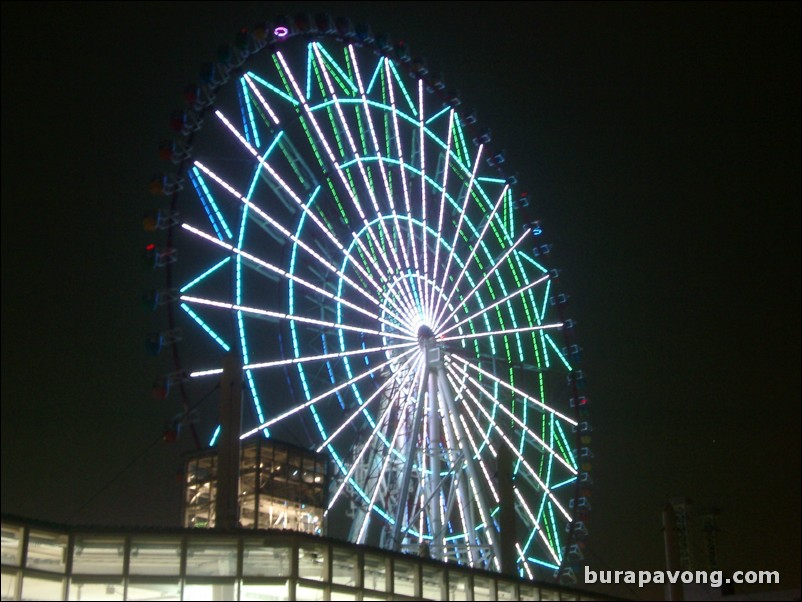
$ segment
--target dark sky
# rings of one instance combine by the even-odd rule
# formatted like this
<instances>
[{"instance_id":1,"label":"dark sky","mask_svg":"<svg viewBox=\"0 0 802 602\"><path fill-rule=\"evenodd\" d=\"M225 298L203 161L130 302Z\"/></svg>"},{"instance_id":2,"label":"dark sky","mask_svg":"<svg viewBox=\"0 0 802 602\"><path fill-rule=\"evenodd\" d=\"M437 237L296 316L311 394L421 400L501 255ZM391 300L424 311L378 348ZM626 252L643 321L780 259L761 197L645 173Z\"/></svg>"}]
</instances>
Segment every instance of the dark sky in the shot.
<instances>
[{"instance_id":1,"label":"dark sky","mask_svg":"<svg viewBox=\"0 0 802 602\"><path fill-rule=\"evenodd\" d=\"M720 558L727 570L781 570L782 587L800 583L800 3L376 3L2 3L2 511L57 522L166 525L178 523L177 469L190 440L157 444L165 420L179 411L175 402L154 400L149 390L165 363L146 354L143 340L154 324L139 297L154 281L139 257L148 237L141 227L142 215L155 205L146 183L160 167L156 145L169 134L167 117L182 104L181 91L238 29L279 14L321 10L367 22L423 55L474 106L532 197L549 235L578 328L593 409L594 487L589 561L595 569L656 569L662 566L661 510L668 496L688 496L699 507L720 506ZM645 597L644 591L623 591L624 596Z\"/></svg>"}]
</instances>

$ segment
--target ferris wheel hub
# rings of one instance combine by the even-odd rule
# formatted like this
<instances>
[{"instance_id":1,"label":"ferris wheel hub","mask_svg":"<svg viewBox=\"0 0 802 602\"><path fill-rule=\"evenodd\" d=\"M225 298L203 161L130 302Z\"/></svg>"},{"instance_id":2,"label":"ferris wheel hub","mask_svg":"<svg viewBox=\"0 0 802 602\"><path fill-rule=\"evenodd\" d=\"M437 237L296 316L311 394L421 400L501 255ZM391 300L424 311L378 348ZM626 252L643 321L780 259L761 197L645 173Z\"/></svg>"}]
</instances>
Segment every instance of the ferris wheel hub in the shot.
<instances>
[{"instance_id":1,"label":"ferris wheel hub","mask_svg":"<svg viewBox=\"0 0 802 602\"><path fill-rule=\"evenodd\" d=\"M435 335L434 331L428 325L424 324L419 327L417 335L420 343L423 344L424 341L429 341L434 339Z\"/></svg>"}]
</instances>

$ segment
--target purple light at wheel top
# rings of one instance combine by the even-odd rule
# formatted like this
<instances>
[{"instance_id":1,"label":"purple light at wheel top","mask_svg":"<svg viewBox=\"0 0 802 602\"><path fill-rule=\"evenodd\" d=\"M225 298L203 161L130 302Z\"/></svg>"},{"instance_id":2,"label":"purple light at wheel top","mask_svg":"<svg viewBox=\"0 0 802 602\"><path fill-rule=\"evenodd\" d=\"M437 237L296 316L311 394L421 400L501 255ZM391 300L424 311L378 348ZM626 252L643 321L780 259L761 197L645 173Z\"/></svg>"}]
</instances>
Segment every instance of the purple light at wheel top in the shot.
<instances>
[{"instance_id":1,"label":"purple light at wheel top","mask_svg":"<svg viewBox=\"0 0 802 602\"><path fill-rule=\"evenodd\" d=\"M276 26L273 31L274 35L279 38L283 38L287 36L289 34L289 30L287 26L279 25L281 26Z\"/></svg>"}]
</instances>

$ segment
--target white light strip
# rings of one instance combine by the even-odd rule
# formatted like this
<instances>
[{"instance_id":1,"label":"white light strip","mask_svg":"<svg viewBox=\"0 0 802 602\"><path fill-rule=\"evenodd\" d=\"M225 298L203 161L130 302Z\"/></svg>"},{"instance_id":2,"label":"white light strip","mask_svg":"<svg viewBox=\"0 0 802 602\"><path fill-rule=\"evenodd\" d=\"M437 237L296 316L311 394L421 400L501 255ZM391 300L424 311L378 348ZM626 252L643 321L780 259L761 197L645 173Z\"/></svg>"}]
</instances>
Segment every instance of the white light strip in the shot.
<instances>
[{"instance_id":1,"label":"white light strip","mask_svg":"<svg viewBox=\"0 0 802 602\"><path fill-rule=\"evenodd\" d=\"M440 335L444 335L465 323L485 313L500 304L516 296L520 295L527 290L549 279L548 275L532 282L527 285L516 290L509 294L505 297L496 301L456 323L439 333Z\"/></svg>"},{"instance_id":2,"label":"white light strip","mask_svg":"<svg viewBox=\"0 0 802 602\"><path fill-rule=\"evenodd\" d=\"M383 261L389 273L392 274L393 269L386 256L381 250L381 246L372 229L371 229L359 202L351 188L350 184L331 148L326 141L325 137L312 111L280 52L275 53L282 64L292 85L302 102L305 112L316 132L319 140L323 143L324 148L353 204L363 222L366 231ZM388 280L372 256L363 246L361 242L354 234L357 244L363 247L365 255L371 262L383 281ZM414 306L414 302L410 294L409 302ZM335 104L339 112L339 102ZM328 72L324 71L324 77Z\"/></svg>"},{"instance_id":3,"label":"white light strip","mask_svg":"<svg viewBox=\"0 0 802 602\"><path fill-rule=\"evenodd\" d=\"M480 404L476 405L509 448L554 504L570 522L572 518L552 493L550 489L520 452L517 448L493 419L484 407ZM471 381L479 388L480 392L493 399L477 382ZM497 407L504 409L504 406L497 403ZM453 368L447 365L447 369L451 369L453 375ZM532 432L528 429L524 429L529 433ZM552 454L554 457L559 458L556 454ZM577 472L572 470L574 474Z\"/></svg>"},{"instance_id":4,"label":"white light strip","mask_svg":"<svg viewBox=\"0 0 802 602\"><path fill-rule=\"evenodd\" d=\"M524 508L526 512L533 524L535 532L540 536L558 566L561 562L558 556L543 532L540 524L526 504L522 495L517 487L514 487L513 490L520 503Z\"/></svg>"},{"instance_id":5,"label":"white light strip","mask_svg":"<svg viewBox=\"0 0 802 602\"><path fill-rule=\"evenodd\" d=\"M527 231L520 236L512 246L503 253L490 269L488 269L483 277L474 287L469 293L462 298L460 303L445 319L441 320L440 324L447 323L471 297L481 286L484 282L497 272L498 267L515 249L530 233Z\"/></svg>"},{"instance_id":6,"label":"white light strip","mask_svg":"<svg viewBox=\"0 0 802 602\"><path fill-rule=\"evenodd\" d=\"M328 328L348 330L361 333L374 334L384 337L413 341L418 340L411 336L386 332L377 331L359 326L352 326L340 323L334 323L306 317L239 305L196 297L183 295L180 299L189 303L193 303L248 313L259 316L284 320L292 320L300 322Z\"/></svg>"},{"instance_id":7,"label":"white light strip","mask_svg":"<svg viewBox=\"0 0 802 602\"><path fill-rule=\"evenodd\" d=\"M348 482L359 465L363 456L369 449L374 438L392 409L394 404L390 401L376 424L367 440L363 443L362 447L342 481L329 502L326 513L331 510L345 486ZM422 359L420 355L416 361L416 365L413 371L417 370L418 366ZM388 450L388 456L392 454L392 450Z\"/></svg>"},{"instance_id":8,"label":"white light strip","mask_svg":"<svg viewBox=\"0 0 802 602\"><path fill-rule=\"evenodd\" d=\"M554 457L568 469L572 474L576 475L577 470L567 462L552 448L548 445L511 412L488 392L480 383L466 374L467 377L474 386L489 399L509 417L528 435L542 448ZM476 398L471 399L478 407L483 408Z\"/></svg>"},{"instance_id":9,"label":"white light strip","mask_svg":"<svg viewBox=\"0 0 802 602\"><path fill-rule=\"evenodd\" d=\"M243 369L250 370L310 362L341 358L356 355L361 355L378 352L383 352L395 349L401 349L410 347L416 345L416 343L402 343L400 344L369 348L361 348L348 351L311 356L300 357L296 358L259 363L254 363L244 366Z\"/></svg>"},{"instance_id":10,"label":"white light strip","mask_svg":"<svg viewBox=\"0 0 802 602\"><path fill-rule=\"evenodd\" d=\"M478 461L481 470L490 489L495 502L499 503L500 499L495 486L488 473L486 465L481 456L477 446L471 434L465 419L462 415L458 415L458 418L462 426L462 429L469 441L474 456Z\"/></svg>"},{"instance_id":11,"label":"white light strip","mask_svg":"<svg viewBox=\"0 0 802 602\"><path fill-rule=\"evenodd\" d=\"M551 413L567 422L573 426L577 425L576 421L563 414L517 388L496 377L491 373L486 371L481 368L470 363L457 355L449 353L447 357L454 360L458 360L464 365L494 381L545 411ZM474 382L471 376L465 373L466 378ZM527 427L515 417L523 428Z\"/></svg>"},{"instance_id":12,"label":"white light strip","mask_svg":"<svg viewBox=\"0 0 802 602\"><path fill-rule=\"evenodd\" d=\"M353 45L349 45L348 49L351 56L362 100L362 105L364 110L375 152L377 156L379 166L386 195L394 221L395 231L402 235L397 213L395 208L394 197L389 185L389 179L385 169L383 157L376 133L375 128L359 70L358 62L354 52ZM404 266L408 269L410 265L407 249L405 244L401 244L401 249L404 261ZM383 57L380 61L386 61Z\"/></svg>"},{"instance_id":13,"label":"white light strip","mask_svg":"<svg viewBox=\"0 0 802 602\"><path fill-rule=\"evenodd\" d=\"M451 247L452 252L448 254L448 258L440 288L445 290L447 279L452 260L456 252L459 235L467 210L468 203L471 197L471 193L475 179L476 174L480 161L484 145L480 145L477 151L476 157L464 198L459 215L459 219L455 230L454 237ZM440 315L440 298L435 308L435 316Z\"/></svg>"},{"instance_id":14,"label":"white light strip","mask_svg":"<svg viewBox=\"0 0 802 602\"><path fill-rule=\"evenodd\" d=\"M445 437L447 446L450 451L449 460L453 474L459 476L459 478L466 478L470 481L470 476L467 472L461 465L466 460L460 460L459 467L455 461L460 455L460 447L455 440L450 421L444 418L451 415L447 408L443 407L443 411L441 423ZM466 543L469 549L468 552L470 566L474 566L473 558L474 554L469 548L475 544L475 534L471 528L471 524L466 520L466 504L468 507L467 511L472 517L470 499L463 499L462 490L458 481L455 485L453 478L452 480L452 488L455 488L457 502L462 524L462 530L466 535Z\"/></svg>"},{"instance_id":15,"label":"white light strip","mask_svg":"<svg viewBox=\"0 0 802 602\"><path fill-rule=\"evenodd\" d=\"M424 276L423 283L423 302L424 314L429 324L434 324L433 316L429 312L430 301L429 297L428 274L428 245L426 241L427 225L427 207L425 155L425 136L424 111L423 80L422 78L418 80L419 129L419 137L421 200L421 208L423 260L422 258Z\"/></svg>"},{"instance_id":16,"label":"white light strip","mask_svg":"<svg viewBox=\"0 0 802 602\"><path fill-rule=\"evenodd\" d=\"M405 378L407 374L406 370L408 365L417 357L412 355L400 366L399 370L394 373L391 378L387 378L377 390L362 404L355 408L354 412L327 438L324 442L320 444L316 450L318 454L337 437L336 436L360 414L366 409L369 404L381 394L383 390L391 384L395 382L396 378L400 375Z\"/></svg>"},{"instance_id":17,"label":"white light strip","mask_svg":"<svg viewBox=\"0 0 802 602\"><path fill-rule=\"evenodd\" d=\"M519 543L515 542L515 547L522 565L525 570L530 581L534 580L534 576L531 570L528 565L528 562L525 557Z\"/></svg>"},{"instance_id":18,"label":"white light strip","mask_svg":"<svg viewBox=\"0 0 802 602\"><path fill-rule=\"evenodd\" d=\"M243 77L260 102L263 107L268 113L270 117L274 122L275 124L279 125L279 120L278 118L270 106L263 97L257 88L248 74L246 73Z\"/></svg>"},{"instance_id":19,"label":"white light strip","mask_svg":"<svg viewBox=\"0 0 802 602\"><path fill-rule=\"evenodd\" d=\"M329 239L346 258L351 257L345 248L329 229L301 199L295 192L266 161L264 156L259 154L257 150L245 139L233 125L220 111L215 111L218 117L242 144L287 193L292 199ZM381 288L367 271L361 265L358 261L352 261L354 265L380 294ZM217 180L225 187L231 188L221 180ZM200 168L200 163L196 163Z\"/></svg>"},{"instance_id":20,"label":"white light strip","mask_svg":"<svg viewBox=\"0 0 802 602\"><path fill-rule=\"evenodd\" d=\"M313 112L291 72L289 69L283 56L280 52L276 52L277 57L283 66L290 82L302 103L307 116L309 120L316 132L318 140L323 144L324 149L340 178L344 187L352 201L377 249L379 248L378 242L375 238L368 224L364 214L358 201L355 197L348 181L339 165L337 158L327 141L315 117ZM372 263L383 280L386 280L379 266L375 261L370 253L365 250L365 255ZM388 269L392 271L383 254L382 255ZM356 243L360 244L358 238Z\"/></svg>"},{"instance_id":21,"label":"white light strip","mask_svg":"<svg viewBox=\"0 0 802 602\"><path fill-rule=\"evenodd\" d=\"M396 106L394 88L392 84L393 79L390 72L390 65L389 61L385 60L385 72L393 119L396 146L396 150L400 167L400 172L402 184L403 196L408 217L410 240L412 247L412 253L415 270L419 271L418 264L414 233L412 227L412 215L403 150L401 144L401 137L398 119L398 111Z\"/></svg>"},{"instance_id":22,"label":"white light strip","mask_svg":"<svg viewBox=\"0 0 802 602\"><path fill-rule=\"evenodd\" d=\"M491 212L485 219L485 224L475 242L473 247L467 257L457 278L451 286L451 291L440 313L435 318L434 323L438 323L439 319L447 309L448 302L452 299L457 290L460 283L473 259L474 259L478 248L484 241L484 237L491 224L494 217L504 198L509 186L505 185L500 195Z\"/></svg>"},{"instance_id":23,"label":"white light strip","mask_svg":"<svg viewBox=\"0 0 802 602\"><path fill-rule=\"evenodd\" d=\"M367 509L364 515L362 524L356 540L357 545L363 543L363 539L368 525L370 521L370 515L373 510L387 468L393 455L392 452L395 448L398 436L406 425L404 420L399 420L396 427L389 445L389 449L385 456L380 472L376 480L375 486ZM399 390L399 407L400 405L400 397L401 393ZM407 492L401 492L402 497ZM412 461L411 458L406 461ZM417 366L418 370L421 367Z\"/></svg>"},{"instance_id":24,"label":"white light strip","mask_svg":"<svg viewBox=\"0 0 802 602\"><path fill-rule=\"evenodd\" d=\"M289 417L313 405L326 398L332 394L374 373L407 354L412 353L416 349L412 349L402 353L398 357L381 363L334 387L320 395L313 398L308 401L272 418L259 426L241 435L239 439L244 439L257 432Z\"/></svg>"},{"instance_id":25,"label":"white light strip","mask_svg":"<svg viewBox=\"0 0 802 602\"><path fill-rule=\"evenodd\" d=\"M390 61L385 59L385 71L388 91L390 97L395 136L397 154L399 163L403 194L408 220L408 232L415 272L420 271L415 240L415 235L413 227L413 219L403 150L401 144L401 136L398 119L398 111L396 106L394 88L392 84L393 79L390 73ZM418 297L422 299L419 291Z\"/></svg>"},{"instance_id":26,"label":"white light strip","mask_svg":"<svg viewBox=\"0 0 802 602\"><path fill-rule=\"evenodd\" d=\"M554 324L550 324L516 328L492 331L481 332L462 335L458 335L447 337L437 337L437 341L448 341L470 339L474 338L523 332L527 332L561 328L564 323L556 323Z\"/></svg>"},{"instance_id":27,"label":"white light strip","mask_svg":"<svg viewBox=\"0 0 802 602\"><path fill-rule=\"evenodd\" d=\"M326 360L349 356L406 348L414 345L417 343L403 343L401 344L362 349L362 348L349 351L312 356L308 356L290 359L273 361L260 363L254 363L243 366L243 370L252 370L282 366L301 363ZM208 369L210 370L192 372L188 375L192 378L220 374L224 371L221 369Z\"/></svg>"},{"instance_id":28,"label":"white light strip","mask_svg":"<svg viewBox=\"0 0 802 602\"><path fill-rule=\"evenodd\" d=\"M446 202L447 183L450 166L448 159L450 157L454 118L454 111L452 108L449 113L448 136L445 158L446 158L443 170L443 179L441 187L440 205L438 221L438 226L436 232L436 236L435 253L432 274L433 285L433 291L437 292L437 280L441 242L441 235L443 224L444 211ZM435 302L433 312L439 304L439 295L435 294ZM437 324L431 324L432 328L436 328Z\"/></svg>"},{"instance_id":29,"label":"white light strip","mask_svg":"<svg viewBox=\"0 0 802 602\"><path fill-rule=\"evenodd\" d=\"M275 228L283 235L306 251L328 269L348 283L374 305L380 306L379 302L367 291L337 268L311 247L288 230L280 223L250 201L231 186L210 169L196 160L195 165L227 191ZM400 322L404 322L398 315L388 309L387 313Z\"/></svg>"},{"instance_id":30,"label":"white light strip","mask_svg":"<svg viewBox=\"0 0 802 602\"><path fill-rule=\"evenodd\" d=\"M223 242L185 223L181 226L188 231L231 252L235 253L247 259L253 263L270 271L295 282L328 298L344 305L371 318L379 320L390 326L395 327L392 323L385 321L378 315L368 311L363 308L344 299L314 284L303 279L238 248Z\"/></svg>"},{"instance_id":31,"label":"white light strip","mask_svg":"<svg viewBox=\"0 0 802 602\"><path fill-rule=\"evenodd\" d=\"M222 374L223 370L222 368L220 369L212 369L201 371L196 371L189 374L190 378L195 378L214 375Z\"/></svg>"},{"instance_id":32,"label":"white light strip","mask_svg":"<svg viewBox=\"0 0 802 602\"><path fill-rule=\"evenodd\" d=\"M486 430L481 427L476 416L467 404L462 406L462 407L473 423L474 427L481 436L485 445L488 447L493 457L498 457L495 448L487 437ZM460 390L466 392L464 393L470 396L474 395L465 387L460 387ZM457 385L449 374L448 377L453 386L457 386Z\"/></svg>"}]
</instances>

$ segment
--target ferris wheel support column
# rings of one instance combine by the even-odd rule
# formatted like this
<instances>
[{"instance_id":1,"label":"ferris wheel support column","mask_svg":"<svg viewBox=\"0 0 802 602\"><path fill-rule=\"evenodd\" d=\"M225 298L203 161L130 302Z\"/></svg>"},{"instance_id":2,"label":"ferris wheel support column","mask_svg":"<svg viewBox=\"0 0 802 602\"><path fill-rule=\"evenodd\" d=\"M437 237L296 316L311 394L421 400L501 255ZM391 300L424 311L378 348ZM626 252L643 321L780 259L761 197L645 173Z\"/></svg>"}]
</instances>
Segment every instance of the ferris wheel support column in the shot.
<instances>
[{"instance_id":1,"label":"ferris wheel support column","mask_svg":"<svg viewBox=\"0 0 802 602\"><path fill-rule=\"evenodd\" d=\"M485 530L490 541L494 557L494 563L497 569L502 558L500 544L500 537L492 518L484 496L477 494L476 501L479 506L482 520L485 524ZM476 487L481 482L472 452L466 443L467 439L461 424L458 420L454 420L454 427L455 433L459 439L459 445L462 450L469 478ZM445 367L441 360L437 366L438 386L439 392L445 403L445 409L453 416L459 416L446 375ZM446 421L446 427L450 424Z\"/></svg>"},{"instance_id":2,"label":"ferris wheel support column","mask_svg":"<svg viewBox=\"0 0 802 602\"><path fill-rule=\"evenodd\" d=\"M424 474L425 482L425 494L428 506L428 514L431 522L430 531L433 536L431 548L434 557L440 560L444 560L446 555L445 543L441 545L433 539L436 537L443 538L443 514L438 484L441 477L442 467L440 443L440 421L437 406L437 385L433 374L427 374L428 392L428 435L429 441L422 441L422 447L430 450L429 456L430 458L429 475Z\"/></svg>"},{"instance_id":3,"label":"ferris wheel support column","mask_svg":"<svg viewBox=\"0 0 802 602\"><path fill-rule=\"evenodd\" d=\"M413 457L418 435L421 430L424 414L424 403L426 392L425 382L428 378L428 364L424 370L420 385L412 426L408 436L408 446L405 454L406 462L399 494L392 539L392 546L395 551L400 551L402 540L401 533L403 518L407 508L409 496L409 487L415 458ZM428 359L428 342L424 340L421 345L424 357Z\"/></svg>"}]
</instances>

